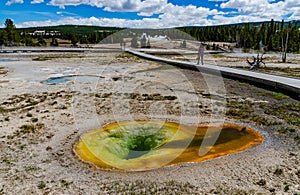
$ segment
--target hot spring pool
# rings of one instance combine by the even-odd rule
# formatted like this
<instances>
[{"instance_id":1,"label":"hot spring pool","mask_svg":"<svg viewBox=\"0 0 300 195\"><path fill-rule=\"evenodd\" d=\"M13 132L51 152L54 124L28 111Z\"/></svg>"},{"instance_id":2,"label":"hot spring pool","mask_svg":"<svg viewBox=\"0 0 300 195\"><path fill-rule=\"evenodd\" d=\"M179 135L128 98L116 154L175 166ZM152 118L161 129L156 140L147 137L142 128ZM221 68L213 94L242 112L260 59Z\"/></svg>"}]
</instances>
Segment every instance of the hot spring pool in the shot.
<instances>
[{"instance_id":1,"label":"hot spring pool","mask_svg":"<svg viewBox=\"0 0 300 195\"><path fill-rule=\"evenodd\" d=\"M114 169L130 171L140 171L158 168L177 164L193 162L200 162L204 160L210 159L244 150L253 146L259 144L263 141L263 136L257 132L250 128L231 124L217 125L219 124L208 125L206 124L196 127L182 125L170 122L142 121L124 121L126 122L113 123L96 130L90 131L80 137L79 142L74 145L74 151L81 160L87 162L91 163L98 167L105 169ZM214 133L217 138L212 147L201 143L208 143L208 141L214 137ZM200 147L209 147L208 152L203 155L198 154ZM208 131L210 136L205 136ZM204 138L207 140L203 142Z\"/></svg>"},{"instance_id":2,"label":"hot spring pool","mask_svg":"<svg viewBox=\"0 0 300 195\"><path fill-rule=\"evenodd\" d=\"M87 75L69 75L71 76L54 77L52 77L44 81L44 83L49 84L58 84L65 83L70 81L81 82L99 82L97 81L101 78L99 76Z\"/></svg>"},{"instance_id":3,"label":"hot spring pool","mask_svg":"<svg viewBox=\"0 0 300 195\"><path fill-rule=\"evenodd\" d=\"M0 59L0 62L5 62L12 61L14 60L8 59Z\"/></svg>"}]
</instances>

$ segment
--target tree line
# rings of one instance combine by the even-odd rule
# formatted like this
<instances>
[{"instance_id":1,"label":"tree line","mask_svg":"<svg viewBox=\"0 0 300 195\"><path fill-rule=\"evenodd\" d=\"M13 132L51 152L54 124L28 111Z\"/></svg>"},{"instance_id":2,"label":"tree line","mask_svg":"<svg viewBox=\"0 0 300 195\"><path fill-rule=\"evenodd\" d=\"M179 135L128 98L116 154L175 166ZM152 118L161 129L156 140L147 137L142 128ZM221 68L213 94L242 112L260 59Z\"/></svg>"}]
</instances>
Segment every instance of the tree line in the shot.
<instances>
[{"instance_id":1,"label":"tree line","mask_svg":"<svg viewBox=\"0 0 300 195\"><path fill-rule=\"evenodd\" d=\"M52 27L29 28L17 29L11 19L6 19L4 29L0 29L0 45L13 46L23 45L30 46L39 46L46 45L45 39L51 40L50 45L55 46L59 44L57 39L69 40L74 46L79 43L82 44L109 43L119 43L123 42L123 38L128 37L134 39L138 36L141 36L145 31L150 37L162 35L172 40L177 39L191 39L193 38L199 41L206 42L210 41L217 42L228 42L233 44L237 47L246 49L252 49L259 50L263 48L266 51L274 51L299 52L300 48L300 30L297 22L285 22L283 19L280 23L273 20L269 22L251 23L217 26L199 27L184 27L169 29L128 29L124 32L122 28L108 27L86 26L67 25ZM29 32L42 29L49 31L60 31L59 35L33 35Z\"/></svg>"},{"instance_id":2,"label":"tree line","mask_svg":"<svg viewBox=\"0 0 300 195\"><path fill-rule=\"evenodd\" d=\"M98 43L110 35L122 29L119 28L109 27L82 26L67 25L52 27L21 28L17 29L12 20L13 19L6 19L4 28L0 30L0 45L11 46L18 46L22 45L29 46L42 46L46 45L46 39L51 40L50 45L53 46L58 46L58 39L70 41L74 46L79 43L80 44L94 44ZM37 30L43 30L47 32L56 31L60 33L54 35L50 33L44 34L34 34L32 33Z\"/></svg>"},{"instance_id":3,"label":"tree line","mask_svg":"<svg viewBox=\"0 0 300 195\"><path fill-rule=\"evenodd\" d=\"M252 49L259 50L262 45L265 51L282 51L285 49L289 52L299 52L300 48L300 32L299 27L297 22L286 22L283 20L280 22L276 22L272 19L270 22L254 23L248 23L241 25L235 24L237 25L212 26L210 27L183 27L178 29L190 35L199 41L208 42L206 41L222 42L226 42L235 43L237 47L248 49Z\"/></svg>"}]
</instances>

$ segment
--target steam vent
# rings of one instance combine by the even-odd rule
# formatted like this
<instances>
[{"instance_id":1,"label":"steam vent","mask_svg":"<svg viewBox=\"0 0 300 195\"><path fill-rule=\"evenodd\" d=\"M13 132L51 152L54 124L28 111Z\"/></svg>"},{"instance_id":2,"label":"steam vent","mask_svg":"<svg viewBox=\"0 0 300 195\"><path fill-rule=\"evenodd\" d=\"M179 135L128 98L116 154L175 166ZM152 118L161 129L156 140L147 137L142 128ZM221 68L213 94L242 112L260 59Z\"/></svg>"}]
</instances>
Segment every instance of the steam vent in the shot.
<instances>
[{"instance_id":1,"label":"steam vent","mask_svg":"<svg viewBox=\"0 0 300 195\"><path fill-rule=\"evenodd\" d=\"M262 135L250 128L231 124L225 124L221 125L217 124L210 125L204 124L197 127L183 125L171 122L143 121L124 121L126 122L113 123L96 130L90 131L83 135L79 141L74 147L74 151L82 161L91 163L98 167L105 169L115 169L129 171L141 171L163 167L178 164L190 162L199 162L244 150L252 146L259 144L263 141Z\"/></svg>"}]
</instances>

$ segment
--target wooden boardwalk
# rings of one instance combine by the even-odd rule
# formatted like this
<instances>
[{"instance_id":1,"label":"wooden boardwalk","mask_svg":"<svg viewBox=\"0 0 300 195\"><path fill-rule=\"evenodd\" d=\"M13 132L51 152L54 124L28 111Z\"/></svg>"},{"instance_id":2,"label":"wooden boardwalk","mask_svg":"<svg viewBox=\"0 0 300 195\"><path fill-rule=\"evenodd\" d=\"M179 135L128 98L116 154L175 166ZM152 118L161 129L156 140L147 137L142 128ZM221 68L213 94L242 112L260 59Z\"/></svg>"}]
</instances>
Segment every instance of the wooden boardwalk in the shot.
<instances>
[{"instance_id":1,"label":"wooden boardwalk","mask_svg":"<svg viewBox=\"0 0 300 195\"><path fill-rule=\"evenodd\" d=\"M164 58L160 57L129 49L126 49L126 51L134 55L151 60L173 65L184 68L198 70L201 72L220 75L220 74L224 77L235 79L245 82L253 83L261 87L264 87L285 93L297 99L300 99L300 79L297 79L279 76L251 71L237 69L206 64L204 65L198 65L195 63Z\"/></svg>"}]
</instances>

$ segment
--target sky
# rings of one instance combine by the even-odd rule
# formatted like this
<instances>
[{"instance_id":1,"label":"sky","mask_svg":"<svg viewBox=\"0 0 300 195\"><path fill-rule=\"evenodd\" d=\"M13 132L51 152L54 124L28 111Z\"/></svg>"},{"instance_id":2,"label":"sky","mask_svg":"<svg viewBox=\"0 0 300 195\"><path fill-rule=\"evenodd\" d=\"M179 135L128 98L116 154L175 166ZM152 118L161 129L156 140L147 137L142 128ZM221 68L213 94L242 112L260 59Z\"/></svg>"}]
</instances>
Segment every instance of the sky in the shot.
<instances>
[{"instance_id":1,"label":"sky","mask_svg":"<svg viewBox=\"0 0 300 195\"><path fill-rule=\"evenodd\" d=\"M300 19L300 0L180 0L86 0L0 0L0 27L4 27L4 23L7 18L12 19L17 28L25 27L48 26L63 25L67 24L104 26L134 28L164 28L184 26L206 26L250 22L269 21L272 19L279 21L283 19L287 21Z\"/></svg>"}]
</instances>

